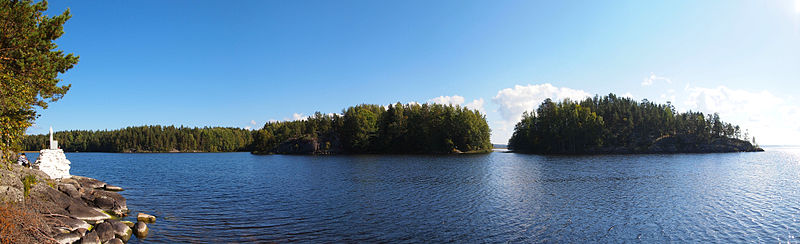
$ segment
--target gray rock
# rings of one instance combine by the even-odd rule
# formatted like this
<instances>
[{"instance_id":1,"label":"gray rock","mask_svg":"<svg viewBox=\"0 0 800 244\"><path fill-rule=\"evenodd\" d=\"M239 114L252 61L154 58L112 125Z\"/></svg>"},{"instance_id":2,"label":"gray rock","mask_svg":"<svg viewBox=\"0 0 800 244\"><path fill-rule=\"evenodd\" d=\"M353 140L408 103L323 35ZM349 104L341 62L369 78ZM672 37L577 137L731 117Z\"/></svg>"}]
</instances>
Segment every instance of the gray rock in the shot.
<instances>
[{"instance_id":1,"label":"gray rock","mask_svg":"<svg viewBox=\"0 0 800 244\"><path fill-rule=\"evenodd\" d=\"M64 233L56 235L54 238L58 243L63 244L70 244L80 240L81 239L81 235L79 233L75 232L70 232L72 233Z\"/></svg>"},{"instance_id":2,"label":"gray rock","mask_svg":"<svg viewBox=\"0 0 800 244\"><path fill-rule=\"evenodd\" d=\"M87 195L92 195L83 197L88 203L91 198L90 206L91 205L106 211L119 217L125 216L129 212L126 203L126 199L118 193L101 190L94 190Z\"/></svg>"},{"instance_id":3,"label":"gray rock","mask_svg":"<svg viewBox=\"0 0 800 244\"><path fill-rule=\"evenodd\" d=\"M91 227L88 223L82 220L75 218L67 216L51 216L53 217L48 217L49 222L55 223L59 223L62 227L60 227L65 229L70 232L80 229L87 229Z\"/></svg>"},{"instance_id":4,"label":"gray rock","mask_svg":"<svg viewBox=\"0 0 800 244\"><path fill-rule=\"evenodd\" d=\"M119 221L122 223L131 228L134 226L134 223L130 221Z\"/></svg>"},{"instance_id":5,"label":"gray rock","mask_svg":"<svg viewBox=\"0 0 800 244\"><path fill-rule=\"evenodd\" d=\"M109 220L111 221L107 221L112 225L116 238L117 238L125 242L127 242L130 238L131 237L133 232L131 228L124 223L120 221L114 220Z\"/></svg>"},{"instance_id":6,"label":"gray rock","mask_svg":"<svg viewBox=\"0 0 800 244\"><path fill-rule=\"evenodd\" d=\"M98 189L103 188L106 184L106 183L93 178L78 176L72 176L72 180L73 179L78 182L81 186L81 187L88 188Z\"/></svg>"},{"instance_id":7,"label":"gray rock","mask_svg":"<svg viewBox=\"0 0 800 244\"><path fill-rule=\"evenodd\" d=\"M115 236L113 226L108 222L105 222L98 224L92 232L96 232L101 242L104 242L114 238Z\"/></svg>"},{"instance_id":8,"label":"gray rock","mask_svg":"<svg viewBox=\"0 0 800 244\"><path fill-rule=\"evenodd\" d=\"M105 190L110 191L123 191L124 189L118 186L115 186L106 184L104 187Z\"/></svg>"},{"instance_id":9,"label":"gray rock","mask_svg":"<svg viewBox=\"0 0 800 244\"><path fill-rule=\"evenodd\" d=\"M79 228L74 231L78 233L79 233L81 237L85 236L85 235L88 231L88 229L84 228Z\"/></svg>"},{"instance_id":10,"label":"gray rock","mask_svg":"<svg viewBox=\"0 0 800 244\"><path fill-rule=\"evenodd\" d=\"M112 239L104 243L105 244L122 244L125 242L122 240L117 238L113 238L115 239Z\"/></svg>"},{"instance_id":11,"label":"gray rock","mask_svg":"<svg viewBox=\"0 0 800 244\"><path fill-rule=\"evenodd\" d=\"M80 198L81 196L81 194L75 186L71 184L59 184L58 186L58 190L74 198Z\"/></svg>"},{"instance_id":12,"label":"gray rock","mask_svg":"<svg viewBox=\"0 0 800 244\"><path fill-rule=\"evenodd\" d=\"M146 222L148 223L152 223L156 222L156 218L155 216L143 213L138 213L137 218L138 221Z\"/></svg>"},{"instance_id":13,"label":"gray rock","mask_svg":"<svg viewBox=\"0 0 800 244\"><path fill-rule=\"evenodd\" d=\"M75 204L71 204L66 209L70 215L76 218L87 222L91 224L98 223L104 220L112 218L110 216L97 210L83 205Z\"/></svg>"},{"instance_id":14,"label":"gray rock","mask_svg":"<svg viewBox=\"0 0 800 244\"><path fill-rule=\"evenodd\" d=\"M148 234L149 230L147 226L144 222L137 222L134 226L133 231L137 238L143 239L144 237L145 239Z\"/></svg>"},{"instance_id":15,"label":"gray rock","mask_svg":"<svg viewBox=\"0 0 800 244\"><path fill-rule=\"evenodd\" d=\"M15 202L13 203L22 202L24 199L24 195L22 190L9 186L2 185L4 186L0 186L0 202Z\"/></svg>"},{"instance_id":16,"label":"gray rock","mask_svg":"<svg viewBox=\"0 0 800 244\"><path fill-rule=\"evenodd\" d=\"M101 244L100 240L97 234L93 231L88 233L80 240L80 242L82 244Z\"/></svg>"}]
</instances>

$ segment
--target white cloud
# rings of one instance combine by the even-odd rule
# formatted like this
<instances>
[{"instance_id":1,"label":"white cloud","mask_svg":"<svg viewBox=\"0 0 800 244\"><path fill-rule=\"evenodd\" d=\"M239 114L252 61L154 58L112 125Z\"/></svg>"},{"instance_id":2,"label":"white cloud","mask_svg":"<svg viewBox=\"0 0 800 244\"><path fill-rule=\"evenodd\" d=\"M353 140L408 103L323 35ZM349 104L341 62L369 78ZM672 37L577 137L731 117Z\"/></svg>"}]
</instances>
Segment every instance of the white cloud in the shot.
<instances>
[{"instance_id":1,"label":"white cloud","mask_svg":"<svg viewBox=\"0 0 800 244\"><path fill-rule=\"evenodd\" d=\"M486 113L483 106L486 101L482 98L476 99L469 103L465 104L463 103L466 101L464 97L457 95L452 96L441 96L434 98L428 100L429 103L442 104L453 105L457 105L471 109L479 110L483 113ZM408 103L411 104L417 104L419 103L413 102Z\"/></svg>"},{"instance_id":2,"label":"white cloud","mask_svg":"<svg viewBox=\"0 0 800 244\"><path fill-rule=\"evenodd\" d=\"M255 120L251 120L250 123L250 124L254 126L258 124L257 123Z\"/></svg>"},{"instance_id":3,"label":"white cloud","mask_svg":"<svg viewBox=\"0 0 800 244\"><path fill-rule=\"evenodd\" d=\"M698 111L708 114L718 112L723 121L742 126L742 130L749 129L750 135L755 136L760 144L800 144L800 131L791 129L797 127L797 123L800 122L800 107L767 91L754 92L738 89L733 89L723 86L715 88L708 88L687 86L685 89L688 96L684 103L685 107L689 110Z\"/></svg>"},{"instance_id":4,"label":"white cloud","mask_svg":"<svg viewBox=\"0 0 800 244\"><path fill-rule=\"evenodd\" d=\"M517 85L512 88L501 89L492 100L495 104L499 105L498 111L499 111L503 119L493 122L492 131L492 137L494 142L506 142L510 137L513 132L513 127L521 118L522 113L526 111L534 111L545 99L550 98L555 101L560 101L564 99L581 100L592 95L582 90L578 90L562 87L556 87L549 83L523 86Z\"/></svg>"},{"instance_id":5,"label":"white cloud","mask_svg":"<svg viewBox=\"0 0 800 244\"><path fill-rule=\"evenodd\" d=\"M650 73L652 74L648 77L644 78L642 83L640 84L643 86L648 86L653 85L655 81L664 81L667 83L672 83L671 79L666 77L662 77L658 76L653 73Z\"/></svg>"},{"instance_id":6,"label":"white cloud","mask_svg":"<svg viewBox=\"0 0 800 244\"><path fill-rule=\"evenodd\" d=\"M504 120L516 123L520 118L524 111L534 111L545 99L550 98L555 101L560 101L564 99L579 100L592 96L583 90L577 90L563 87L559 88L547 83L544 84L523 86L517 85L513 88L507 88L499 91L492 101L500 106L499 110Z\"/></svg>"},{"instance_id":7,"label":"white cloud","mask_svg":"<svg viewBox=\"0 0 800 244\"><path fill-rule=\"evenodd\" d=\"M293 113L292 118L292 120L304 120L309 117L304 115L305 114L299 113Z\"/></svg>"},{"instance_id":8,"label":"white cloud","mask_svg":"<svg viewBox=\"0 0 800 244\"><path fill-rule=\"evenodd\" d=\"M627 92L620 97L623 97L632 99L636 98L629 92Z\"/></svg>"},{"instance_id":9,"label":"white cloud","mask_svg":"<svg viewBox=\"0 0 800 244\"><path fill-rule=\"evenodd\" d=\"M457 95L453 95L455 96L442 96L427 100L432 103L443 104L456 105L460 105L464 103L465 99L464 97Z\"/></svg>"},{"instance_id":10,"label":"white cloud","mask_svg":"<svg viewBox=\"0 0 800 244\"><path fill-rule=\"evenodd\" d=\"M483 98L478 99L474 100L471 102L466 104L465 107L467 107L467 108L480 111L485 114L484 110L484 106L483 108L485 102Z\"/></svg>"}]
</instances>

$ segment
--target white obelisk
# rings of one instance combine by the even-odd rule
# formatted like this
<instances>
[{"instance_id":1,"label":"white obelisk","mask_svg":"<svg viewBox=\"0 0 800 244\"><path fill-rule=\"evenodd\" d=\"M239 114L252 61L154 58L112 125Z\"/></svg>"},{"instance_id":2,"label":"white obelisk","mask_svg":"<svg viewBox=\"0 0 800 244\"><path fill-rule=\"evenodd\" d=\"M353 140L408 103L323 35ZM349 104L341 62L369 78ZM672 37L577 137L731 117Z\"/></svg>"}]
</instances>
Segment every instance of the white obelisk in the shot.
<instances>
[{"instance_id":1,"label":"white obelisk","mask_svg":"<svg viewBox=\"0 0 800 244\"><path fill-rule=\"evenodd\" d=\"M58 142L54 140L53 139L53 132L52 125L49 130L50 134L49 139L50 145L50 149L58 149Z\"/></svg>"}]
</instances>

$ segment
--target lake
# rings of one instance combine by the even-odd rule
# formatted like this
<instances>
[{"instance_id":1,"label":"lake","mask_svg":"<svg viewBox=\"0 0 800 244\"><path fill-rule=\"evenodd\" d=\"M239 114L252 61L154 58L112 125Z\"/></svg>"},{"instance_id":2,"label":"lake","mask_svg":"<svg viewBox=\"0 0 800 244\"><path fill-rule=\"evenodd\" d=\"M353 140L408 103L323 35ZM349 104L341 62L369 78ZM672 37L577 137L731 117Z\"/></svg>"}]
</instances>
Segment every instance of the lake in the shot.
<instances>
[{"instance_id":1,"label":"lake","mask_svg":"<svg viewBox=\"0 0 800 244\"><path fill-rule=\"evenodd\" d=\"M496 152L480 155L423 156L417 155L300 156L276 155L259 156L246 153L176 153L154 154L70 153L66 156L72 163L71 174L96 178L121 187L132 214L142 212L157 215L158 221L152 225L149 237L143 240L132 238L130 243L221 242L444 242L731 242L795 242L800 230L800 149L775 147L761 153L584 156L540 156Z\"/></svg>"}]
</instances>

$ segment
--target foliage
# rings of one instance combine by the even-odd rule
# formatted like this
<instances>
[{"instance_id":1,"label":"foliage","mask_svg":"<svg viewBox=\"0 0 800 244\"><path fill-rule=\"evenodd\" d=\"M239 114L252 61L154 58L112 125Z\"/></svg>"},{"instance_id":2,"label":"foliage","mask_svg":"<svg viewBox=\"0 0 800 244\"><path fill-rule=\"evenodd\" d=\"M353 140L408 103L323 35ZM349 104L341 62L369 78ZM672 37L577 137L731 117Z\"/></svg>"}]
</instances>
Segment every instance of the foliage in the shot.
<instances>
[{"instance_id":1,"label":"foliage","mask_svg":"<svg viewBox=\"0 0 800 244\"><path fill-rule=\"evenodd\" d=\"M0 203L0 244L23 243L56 243L53 239L44 234L43 230L47 228L45 218L34 210L37 207L26 204L22 204Z\"/></svg>"},{"instance_id":2,"label":"foliage","mask_svg":"<svg viewBox=\"0 0 800 244\"><path fill-rule=\"evenodd\" d=\"M37 116L35 107L48 108L47 103L59 100L69 89L71 85L57 85L61 80L57 78L59 73L63 73L72 68L78 61L78 57L58 50L54 41L63 35L63 25L71 16L69 10L64 11L61 15L50 17L42 14L47 10L47 1L36 3L28 0L18 1L0 0L0 154L5 162L10 163L11 158L14 154L9 152L18 150L19 143L23 137L25 129L29 127Z\"/></svg>"},{"instance_id":3,"label":"foliage","mask_svg":"<svg viewBox=\"0 0 800 244\"><path fill-rule=\"evenodd\" d=\"M253 140L253 132L245 129L216 127L193 128L155 125L157 126L147 126L129 127L119 130L105 131L92 131L78 130L57 132L53 135L59 142L59 146L66 151L97 152L218 152L249 151ZM32 135L26 137L23 142L25 150L39 150L48 146L49 135Z\"/></svg>"},{"instance_id":4,"label":"foliage","mask_svg":"<svg viewBox=\"0 0 800 244\"><path fill-rule=\"evenodd\" d=\"M525 112L520 122L516 124L514 133L509 141L509 148L516 151L538 153L584 153L590 151L601 151L605 148L621 147L636 150L645 148L660 138L678 135L690 136L700 142L705 143L717 138L741 138L740 127L721 121L718 114L707 115L697 112L676 113L672 104L656 104L645 99L641 103L631 99L610 94L604 97L595 96L578 102L567 100L555 103L549 99L545 100L535 112Z\"/></svg>"},{"instance_id":5,"label":"foliage","mask_svg":"<svg viewBox=\"0 0 800 244\"><path fill-rule=\"evenodd\" d=\"M37 178L33 175L26 175L22 180L24 188L24 196L28 196L30 192L30 190L37 182Z\"/></svg>"},{"instance_id":6,"label":"foliage","mask_svg":"<svg viewBox=\"0 0 800 244\"><path fill-rule=\"evenodd\" d=\"M490 131L484 115L478 111L456 106L436 104L397 104L386 106L364 104L347 108L340 114L325 115L318 112L313 116L303 120L279 122L269 122L254 135L254 147L257 152L272 152L283 143L300 138L316 140L322 151L333 151L343 153L450 153L454 151L480 151L491 150Z\"/></svg>"}]
</instances>

